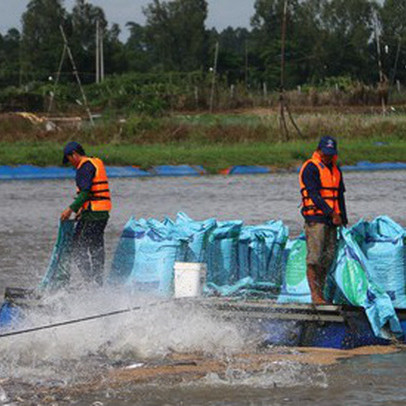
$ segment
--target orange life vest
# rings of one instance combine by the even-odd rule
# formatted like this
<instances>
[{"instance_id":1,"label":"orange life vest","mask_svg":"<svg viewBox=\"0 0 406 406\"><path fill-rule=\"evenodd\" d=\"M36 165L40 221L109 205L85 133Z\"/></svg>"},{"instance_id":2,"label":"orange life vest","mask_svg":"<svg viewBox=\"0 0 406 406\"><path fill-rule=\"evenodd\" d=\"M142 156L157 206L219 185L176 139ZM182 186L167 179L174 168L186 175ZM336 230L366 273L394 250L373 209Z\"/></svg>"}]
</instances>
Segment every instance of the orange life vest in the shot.
<instances>
[{"instance_id":1,"label":"orange life vest","mask_svg":"<svg viewBox=\"0 0 406 406\"><path fill-rule=\"evenodd\" d=\"M299 177L300 187L302 198L302 214L305 216L323 216L324 214L322 210L318 208L310 197L303 181L302 175L304 170L309 163L313 163L317 167L319 171L321 184L320 195L326 202L337 214L341 214L338 197L339 197L339 187L341 179L341 174L336 164L336 158L333 160L332 171L322 162L320 154L316 151L311 158L304 163L300 171Z\"/></svg>"},{"instance_id":2,"label":"orange life vest","mask_svg":"<svg viewBox=\"0 0 406 406\"><path fill-rule=\"evenodd\" d=\"M103 162L99 158L91 157L84 157L81 161L77 167L78 170L84 163L88 162L92 163L96 170L95 175L93 179L92 184L90 191L91 195L90 200L86 201L82 207L83 210L102 211L110 211L112 207L107 175ZM78 194L80 191L78 188Z\"/></svg>"}]
</instances>

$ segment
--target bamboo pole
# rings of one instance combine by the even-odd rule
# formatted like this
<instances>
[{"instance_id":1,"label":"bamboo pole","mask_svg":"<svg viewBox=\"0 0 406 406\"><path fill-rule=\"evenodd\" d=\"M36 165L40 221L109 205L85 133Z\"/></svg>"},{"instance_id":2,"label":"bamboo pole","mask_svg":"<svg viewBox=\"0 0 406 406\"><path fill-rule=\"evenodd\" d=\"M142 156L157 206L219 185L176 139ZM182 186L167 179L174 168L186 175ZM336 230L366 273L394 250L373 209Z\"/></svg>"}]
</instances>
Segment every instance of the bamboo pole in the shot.
<instances>
[{"instance_id":1,"label":"bamboo pole","mask_svg":"<svg viewBox=\"0 0 406 406\"><path fill-rule=\"evenodd\" d=\"M288 105L285 99L285 82L285 48L286 38L287 20L288 0L285 0L284 3L282 23L281 48L281 63L280 86L279 102L280 118L280 130L283 137L287 142L289 139L289 132L285 116L285 109L289 119L296 130L298 135L302 137L302 134L293 117L291 113Z\"/></svg>"},{"instance_id":2,"label":"bamboo pole","mask_svg":"<svg viewBox=\"0 0 406 406\"><path fill-rule=\"evenodd\" d=\"M86 95L84 91L76 65L70 48L64 31L62 26L60 24L60 29L61 33L68 56L72 65L73 73L76 79L80 89L85 108L89 117L90 122L94 127L94 123L93 119L88 103Z\"/></svg>"}]
</instances>

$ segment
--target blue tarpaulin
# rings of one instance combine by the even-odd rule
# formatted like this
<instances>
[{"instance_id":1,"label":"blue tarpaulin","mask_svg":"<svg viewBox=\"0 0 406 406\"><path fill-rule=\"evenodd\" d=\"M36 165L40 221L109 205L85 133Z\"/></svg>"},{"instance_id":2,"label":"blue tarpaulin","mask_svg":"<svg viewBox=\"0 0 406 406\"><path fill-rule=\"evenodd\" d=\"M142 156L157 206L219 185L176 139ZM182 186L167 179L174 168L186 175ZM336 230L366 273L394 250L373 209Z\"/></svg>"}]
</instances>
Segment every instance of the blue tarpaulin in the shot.
<instances>
[{"instance_id":1,"label":"blue tarpaulin","mask_svg":"<svg viewBox=\"0 0 406 406\"><path fill-rule=\"evenodd\" d=\"M390 162L374 163L367 161L362 161L354 165L347 165L340 167L344 171L369 171L392 170L406 170L406 163L400 162Z\"/></svg>"},{"instance_id":2,"label":"blue tarpaulin","mask_svg":"<svg viewBox=\"0 0 406 406\"><path fill-rule=\"evenodd\" d=\"M143 170L135 166L106 166L106 170L109 177L136 177L159 176L197 176L207 174L207 172L203 166L199 165L160 165L147 170ZM45 167L41 167L30 165L22 165L12 166L4 165L0 167L0 180L26 180L61 179L72 179L75 175L74 169L69 167L59 167L53 166ZM366 171L389 170L406 170L406 163L402 162L392 162L372 163L365 160L354 165L348 165L340 167L345 171ZM266 174L270 173L270 169L266 166L250 165L236 165L221 171L222 174L233 175ZM297 168L298 173L301 168Z\"/></svg>"},{"instance_id":3,"label":"blue tarpaulin","mask_svg":"<svg viewBox=\"0 0 406 406\"><path fill-rule=\"evenodd\" d=\"M241 175L260 174L266 174L270 173L270 169L269 168L264 166L248 165L239 165L231 167L228 171L228 174L233 175Z\"/></svg>"},{"instance_id":4,"label":"blue tarpaulin","mask_svg":"<svg viewBox=\"0 0 406 406\"><path fill-rule=\"evenodd\" d=\"M71 167L59 167L53 166L45 167L41 167L30 165L21 165L17 166L0 166L0 180L24 180L69 179L74 179L75 175L75 170ZM121 167L115 166L106 166L107 175L111 178L122 177L139 177L152 176L149 172L145 171L133 166L125 166Z\"/></svg>"},{"instance_id":5,"label":"blue tarpaulin","mask_svg":"<svg viewBox=\"0 0 406 406\"><path fill-rule=\"evenodd\" d=\"M70 179L75 177L75 172L73 168L51 167L40 167L29 165L22 165L18 166L0 166L0 180L24 180L47 179Z\"/></svg>"},{"instance_id":6,"label":"blue tarpaulin","mask_svg":"<svg viewBox=\"0 0 406 406\"><path fill-rule=\"evenodd\" d=\"M198 176L206 173L203 167L199 166L179 165L163 165L159 166L155 166L150 170L154 175L161 176Z\"/></svg>"},{"instance_id":7,"label":"blue tarpaulin","mask_svg":"<svg viewBox=\"0 0 406 406\"><path fill-rule=\"evenodd\" d=\"M137 177L142 177L151 176L150 172L145 171L133 166L125 166L121 167L117 166L106 166L106 172L108 177L113 178Z\"/></svg>"}]
</instances>

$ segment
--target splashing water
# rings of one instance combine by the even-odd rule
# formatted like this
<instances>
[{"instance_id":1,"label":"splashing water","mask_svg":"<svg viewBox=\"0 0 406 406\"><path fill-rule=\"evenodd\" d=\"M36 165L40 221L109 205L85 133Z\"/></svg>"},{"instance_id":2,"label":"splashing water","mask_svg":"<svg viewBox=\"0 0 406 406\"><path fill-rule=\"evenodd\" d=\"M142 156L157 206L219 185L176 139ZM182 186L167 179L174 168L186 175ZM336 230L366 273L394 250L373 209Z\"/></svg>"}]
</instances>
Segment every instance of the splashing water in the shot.
<instances>
[{"instance_id":1,"label":"splashing water","mask_svg":"<svg viewBox=\"0 0 406 406\"><path fill-rule=\"evenodd\" d=\"M28 312L24 321L19 325L18 330L76 319L126 309L130 311L121 314L103 317L97 319L0 339L0 376L34 380L50 377L65 381L92 370L102 368L109 364L134 362L147 358L161 357L171 351L182 352L230 353L243 350L245 344L244 333L238 326L218 320L210 315L208 311L194 306L185 307L173 301L137 295L136 297L122 290L95 289L71 293L63 292L44 298L44 305ZM68 364L76 370L76 374L66 368ZM87 367L82 366L85 357Z\"/></svg>"},{"instance_id":2,"label":"splashing water","mask_svg":"<svg viewBox=\"0 0 406 406\"><path fill-rule=\"evenodd\" d=\"M104 315L117 310L128 310L127 312L62 326L0 339L0 378L6 379L13 384L6 386L5 399L24 392L32 395L36 390L62 388L66 390L98 378L102 381L113 370L136 370L146 363L154 363L158 366L163 365L168 354L181 353L199 354L202 358L212 360L222 364L225 372L207 372L203 379L194 379L192 384L185 382L178 387L203 388L233 387L238 386L264 389L302 385L327 386L326 378L320 367L303 365L286 361L271 362L258 368L250 368L250 358L239 358L239 353L254 354L258 344L240 322L222 320L210 310L192 302L183 302L142 295L134 295L123 289L83 289L72 292L61 291L43 298L42 305L28 311L18 330L68 321L96 315ZM149 382L142 382L144 387ZM23 385L30 385L29 390Z\"/></svg>"}]
</instances>

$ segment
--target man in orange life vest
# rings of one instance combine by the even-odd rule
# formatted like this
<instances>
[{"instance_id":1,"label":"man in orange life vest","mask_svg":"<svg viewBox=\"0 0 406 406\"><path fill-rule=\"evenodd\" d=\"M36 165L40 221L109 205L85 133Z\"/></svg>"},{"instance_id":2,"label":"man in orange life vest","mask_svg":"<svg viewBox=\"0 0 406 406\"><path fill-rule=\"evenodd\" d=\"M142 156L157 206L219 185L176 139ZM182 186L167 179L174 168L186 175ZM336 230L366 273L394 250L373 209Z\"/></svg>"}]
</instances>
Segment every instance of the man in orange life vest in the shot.
<instances>
[{"instance_id":1,"label":"man in orange life vest","mask_svg":"<svg viewBox=\"0 0 406 406\"><path fill-rule=\"evenodd\" d=\"M86 156L84 149L78 142L69 142L65 147L63 151L63 164L70 163L76 170L76 177L77 195L73 203L61 213L61 222L69 219L74 211L79 221L76 225L73 242L73 253L74 259L86 282L95 282L99 285L102 285L103 279L105 255L104 248L104 231L109 218L109 213L112 207L108 181L104 165L102 161L98 158Z\"/></svg>"},{"instance_id":2,"label":"man in orange life vest","mask_svg":"<svg viewBox=\"0 0 406 406\"><path fill-rule=\"evenodd\" d=\"M312 158L306 161L301 168L299 179L302 198L302 207L301 212L305 220L305 231L307 246L307 255L306 259L307 269L307 276L313 303L320 304L326 304L323 294L323 289L328 271L335 257L337 242L337 227L348 224L344 196L345 188L342 173L337 164L337 144L335 139L329 136L324 136L320 140L317 150L313 154Z\"/></svg>"}]
</instances>

